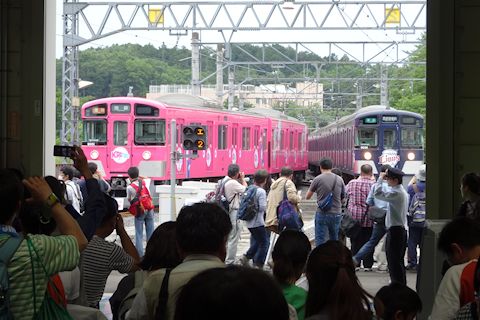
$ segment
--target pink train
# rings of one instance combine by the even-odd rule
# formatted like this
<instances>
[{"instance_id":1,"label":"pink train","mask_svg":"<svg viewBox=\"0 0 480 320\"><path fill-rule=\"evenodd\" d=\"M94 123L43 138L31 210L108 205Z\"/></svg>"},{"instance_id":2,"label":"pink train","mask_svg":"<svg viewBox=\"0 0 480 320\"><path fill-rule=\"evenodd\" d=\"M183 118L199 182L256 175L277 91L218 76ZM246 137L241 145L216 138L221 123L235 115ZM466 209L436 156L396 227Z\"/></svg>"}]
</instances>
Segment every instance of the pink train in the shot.
<instances>
[{"instance_id":1,"label":"pink train","mask_svg":"<svg viewBox=\"0 0 480 320\"><path fill-rule=\"evenodd\" d=\"M201 125L206 127L207 141L206 149L198 152L198 158L177 160L174 168L178 180L207 180L214 181L226 175L228 164L237 163L246 175L251 175L257 170L263 168L274 176L278 174L283 166L289 166L294 170L297 181L303 179L308 165L307 142L307 127L304 123L270 109L251 109L247 111L229 111L197 106L199 104L168 104L148 99L132 97L113 97L90 101L82 106L81 114L83 123L83 149L89 161L96 163L106 179L111 182L115 195L120 197L125 195L127 171L130 166L138 166L141 175L151 178L155 184L161 184L170 179L171 130L170 125L172 119L176 120L177 143L175 147L177 151L186 154L193 152L183 150L182 139L183 125Z\"/></svg>"}]
</instances>

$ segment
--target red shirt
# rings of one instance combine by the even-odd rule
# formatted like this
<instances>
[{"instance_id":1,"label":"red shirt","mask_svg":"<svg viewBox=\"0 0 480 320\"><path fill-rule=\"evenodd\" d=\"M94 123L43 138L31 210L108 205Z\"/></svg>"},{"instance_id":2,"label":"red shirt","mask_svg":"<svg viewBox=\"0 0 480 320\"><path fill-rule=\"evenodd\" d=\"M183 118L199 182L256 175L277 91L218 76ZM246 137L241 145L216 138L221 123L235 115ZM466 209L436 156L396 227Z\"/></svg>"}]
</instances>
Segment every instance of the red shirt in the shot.
<instances>
[{"instance_id":1,"label":"red shirt","mask_svg":"<svg viewBox=\"0 0 480 320\"><path fill-rule=\"evenodd\" d=\"M363 177L359 177L359 178L352 180L347 184L346 188L346 192L348 199L348 205L347 209L351 214L354 219L362 221L362 227L372 227L373 223L365 214L367 209L366 201L371 188L375 181L369 178Z\"/></svg>"}]
</instances>

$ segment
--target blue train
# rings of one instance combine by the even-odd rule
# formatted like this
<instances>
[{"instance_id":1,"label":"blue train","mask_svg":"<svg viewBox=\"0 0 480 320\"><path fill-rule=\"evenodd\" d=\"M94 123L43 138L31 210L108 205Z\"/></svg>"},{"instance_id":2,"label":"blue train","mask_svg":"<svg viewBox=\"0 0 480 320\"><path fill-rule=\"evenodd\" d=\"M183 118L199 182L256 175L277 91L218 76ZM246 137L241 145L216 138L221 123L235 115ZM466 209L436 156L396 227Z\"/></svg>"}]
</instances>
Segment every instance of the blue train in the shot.
<instances>
[{"instance_id":1,"label":"blue train","mask_svg":"<svg viewBox=\"0 0 480 320\"><path fill-rule=\"evenodd\" d=\"M332 159L335 167L341 169L346 179L352 178L360 173L360 167L364 164L371 164L376 175L381 165L387 164L400 169L408 176L413 176L418 170L424 159L424 138L423 130L424 122L423 117L419 114L379 105L372 105L359 110L311 133L308 140L309 150L309 169L317 175L319 171L319 163L322 157L328 157Z\"/></svg>"}]
</instances>

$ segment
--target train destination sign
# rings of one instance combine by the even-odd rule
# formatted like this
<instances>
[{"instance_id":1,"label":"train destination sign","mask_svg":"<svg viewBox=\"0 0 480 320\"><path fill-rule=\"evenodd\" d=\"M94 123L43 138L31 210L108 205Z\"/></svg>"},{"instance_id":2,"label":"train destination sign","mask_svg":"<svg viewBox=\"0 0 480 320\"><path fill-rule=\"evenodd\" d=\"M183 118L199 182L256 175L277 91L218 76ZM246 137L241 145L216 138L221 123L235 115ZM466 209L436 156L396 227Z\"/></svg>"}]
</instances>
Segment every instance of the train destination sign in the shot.
<instances>
[{"instance_id":1,"label":"train destination sign","mask_svg":"<svg viewBox=\"0 0 480 320\"><path fill-rule=\"evenodd\" d=\"M363 124L377 124L378 122L377 117L375 116L371 117L366 117L361 120L363 120Z\"/></svg>"}]
</instances>

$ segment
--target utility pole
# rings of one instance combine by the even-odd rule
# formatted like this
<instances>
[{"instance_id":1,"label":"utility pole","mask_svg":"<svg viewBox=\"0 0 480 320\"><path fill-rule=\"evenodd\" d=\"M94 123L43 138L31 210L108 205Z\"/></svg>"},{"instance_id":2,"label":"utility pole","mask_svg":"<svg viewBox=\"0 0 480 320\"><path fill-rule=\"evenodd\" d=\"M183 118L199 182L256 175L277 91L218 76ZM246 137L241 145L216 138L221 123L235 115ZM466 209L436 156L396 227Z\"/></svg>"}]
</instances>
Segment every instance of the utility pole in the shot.
<instances>
[{"instance_id":1,"label":"utility pole","mask_svg":"<svg viewBox=\"0 0 480 320\"><path fill-rule=\"evenodd\" d=\"M380 74L381 72L380 91L380 104L389 107L388 94L388 67L383 65L381 65Z\"/></svg>"},{"instance_id":2,"label":"utility pole","mask_svg":"<svg viewBox=\"0 0 480 320\"><path fill-rule=\"evenodd\" d=\"M223 99L223 45L221 44L217 44L216 61L216 95L218 103L223 107L222 101Z\"/></svg>"},{"instance_id":3,"label":"utility pole","mask_svg":"<svg viewBox=\"0 0 480 320\"><path fill-rule=\"evenodd\" d=\"M234 67L230 65L228 68L228 110L232 110L234 106L234 90L235 92L234 83L235 78L234 71Z\"/></svg>"},{"instance_id":4,"label":"utility pole","mask_svg":"<svg viewBox=\"0 0 480 320\"><path fill-rule=\"evenodd\" d=\"M192 75L192 95L197 96L201 95L200 72L200 47L199 32L192 32L192 43L191 41L192 48L192 57L191 61Z\"/></svg>"}]
</instances>

